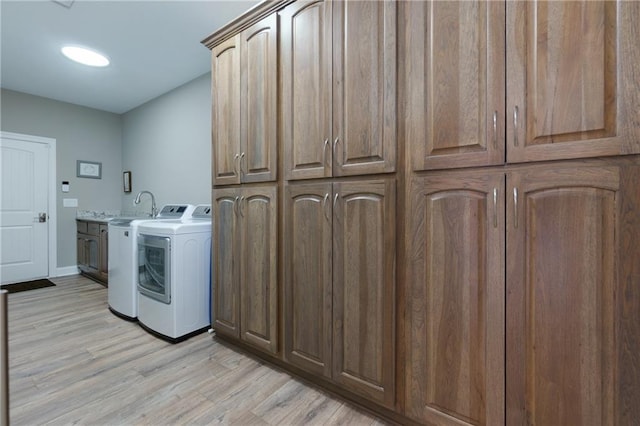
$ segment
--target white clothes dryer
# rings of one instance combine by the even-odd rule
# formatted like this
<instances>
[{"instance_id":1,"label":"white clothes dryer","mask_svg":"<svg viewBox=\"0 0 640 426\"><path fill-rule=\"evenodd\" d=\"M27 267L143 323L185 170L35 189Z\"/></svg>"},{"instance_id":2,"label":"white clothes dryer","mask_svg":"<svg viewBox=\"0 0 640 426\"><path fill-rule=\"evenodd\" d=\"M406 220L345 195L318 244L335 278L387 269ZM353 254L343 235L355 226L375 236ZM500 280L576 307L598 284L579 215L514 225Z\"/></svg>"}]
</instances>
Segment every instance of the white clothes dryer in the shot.
<instances>
[{"instance_id":1,"label":"white clothes dryer","mask_svg":"<svg viewBox=\"0 0 640 426\"><path fill-rule=\"evenodd\" d=\"M195 206L187 204L172 204L164 206L158 216L154 220L149 217L129 218L117 218L110 221L108 225L109 233L108 262L108 303L110 311L121 318L132 321L137 321L137 288L138 262L137 229L140 224L150 221L187 219L191 216Z\"/></svg>"},{"instance_id":2,"label":"white clothes dryer","mask_svg":"<svg viewBox=\"0 0 640 426\"><path fill-rule=\"evenodd\" d=\"M191 219L168 221L145 222L138 226L139 267L137 283L138 293L138 316L139 324L150 333L173 343L181 341L207 330L210 326L211 241L211 205L200 205L195 208Z\"/></svg>"}]
</instances>

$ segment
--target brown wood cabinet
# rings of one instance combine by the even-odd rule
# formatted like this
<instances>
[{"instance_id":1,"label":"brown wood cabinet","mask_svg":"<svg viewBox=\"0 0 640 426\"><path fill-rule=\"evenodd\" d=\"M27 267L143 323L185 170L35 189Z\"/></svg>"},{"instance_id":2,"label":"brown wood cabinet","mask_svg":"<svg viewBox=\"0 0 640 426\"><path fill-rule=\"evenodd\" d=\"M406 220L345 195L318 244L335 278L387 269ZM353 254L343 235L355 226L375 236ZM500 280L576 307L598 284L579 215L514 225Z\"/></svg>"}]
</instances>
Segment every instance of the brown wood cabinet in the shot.
<instances>
[{"instance_id":1,"label":"brown wood cabinet","mask_svg":"<svg viewBox=\"0 0 640 426\"><path fill-rule=\"evenodd\" d=\"M561 424L606 425L620 424L614 414L616 386L615 371L616 334L615 296L620 295L615 263L624 257L616 247L616 230L622 230L620 204L621 198L631 195L620 192L620 168L612 164L595 166L563 165L508 173L507 228L507 424Z\"/></svg>"},{"instance_id":2,"label":"brown wood cabinet","mask_svg":"<svg viewBox=\"0 0 640 426\"><path fill-rule=\"evenodd\" d=\"M214 185L235 184L240 182L240 175L239 168L241 119L240 102L241 85L240 80L240 34L216 46L212 51L212 112L212 179Z\"/></svg>"},{"instance_id":3,"label":"brown wood cabinet","mask_svg":"<svg viewBox=\"0 0 640 426\"><path fill-rule=\"evenodd\" d=\"M213 183L218 185L268 181L276 181L277 158L277 17L274 13L213 49L212 55L213 79L213 126Z\"/></svg>"},{"instance_id":4,"label":"brown wood cabinet","mask_svg":"<svg viewBox=\"0 0 640 426\"><path fill-rule=\"evenodd\" d=\"M285 234L284 247L284 347L284 355L286 360L299 367L316 374L331 378L332 334L332 291L333 287L332 262L332 228L333 224L332 201L332 184L328 182L318 183L290 184L285 186L284 230Z\"/></svg>"},{"instance_id":5,"label":"brown wood cabinet","mask_svg":"<svg viewBox=\"0 0 640 426\"><path fill-rule=\"evenodd\" d=\"M333 234L333 379L348 389L388 407L393 407L395 400L395 371L391 367L395 362L395 264L396 260L395 201L395 179L389 178L384 180L343 182L334 183Z\"/></svg>"},{"instance_id":6,"label":"brown wood cabinet","mask_svg":"<svg viewBox=\"0 0 640 426\"><path fill-rule=\"evenodd\" d=\"M238 207L241 190L234 188L214 189L212 198L213 210L213 242L212 259L213 279L212 322L216 332L239 338L240 334L240 274L241 252L240 247L241 243Z\"/></svg>"},{"instance_id":7,"label":"brown wood cabinet","mask_svg":"<svg viewBox=\"0 0 640 426\"><path fill-rule=\"evenodd\" d=\"M640 128L637 113L640 104L634 68L640 59L640 47L633 32L640 14L636 5L626 1L554 2L531 1L527 2L451 2L408 2L406 16L409 35L408 42L407 106L418 121L408 136L412 147L412 166L414 170L423 170L533 161L605 156L640 153Z\"/></svg>"},{"instance_id":8,"label":"brown wood cabinet","mask_svg":"<svg viewBox=\"0 0 640 426\"><path fill-rule=\"evenodd\" d=\"M507 161L514 162L606 156L640 152L640 129L637 111L640 106L640 96L637 89L637 73L635 69L640 59L637 29L640 12L636 2L619 1L557 2L532 1L528 2L507 2Z\"/></svg>"},{"instance_id":9,"label":"brown wood cabinet","mask_svg":"<svg viewBox=\"0 0 640 426\"><path fill-rule=\"evenodd\" d=\"M104 285L108 285L108 225L104 223L86 219L76 219L77 231L77 266L81 273L99 282Z\"/></svg>"},{"instance_id":10,"label":"brown wood cabinet","mask_svg":"<svg viewBox=\"0 0 640 426\"><path fill-rule=\"evenodd\" d=\"M395 321L394 299L395 283L395 179L367 181L290 184L286 186L285 229L285 315L285 356L288 361L306 370L329 378L356 393L389 407L394 405L394 370L388 367L395 363L394 339Z\"/></svg>"},{"instance_id":11,"label":"brown wood cabinet","mask_svg":"<svg viewBox=\"0 0 640 426\"><path fill-rule=\"evenodd\" d=\"M203 42L213 50L214 324L218 335L292 371L397 422L442 425L600 424L633 425L640 416L640 253L640 90L638 86L640 1L434 1L278 0L262 3ZM244 185L255 177L275 184Z\"/></svg>"},{"instance_id":12,"label":"brown wood cabinet","mask_svg":"<svg viewBox=\"0 0 640 426\"><path fill-rule=\"evenodd\" d=\"M504 53L505 3L497 1L480 2L434 1L403 2L406 30L410 36L407 42L406 64L407 74L406 90L407 110L413 119L412 130L407 136L412 154L410 160L413 170L424 170L500 164L504 163L505 153L504 139L505 57Z\"/></svg>"},{"instance_id":13,"label":"brown wood cabinet","mask_svg":"<svg viewBox=\"0 0 640 426\"><path fill-rule=\"evenodd\" d=\"M407 414L417 420L438 425L493 425L504 424L504 408L505 318L504 237L505 233L504 210L505 175L502 171L476 171L431 173L424 177L416 177L411 181L409 243L409 288L406 296L408 329L406 355Z\"/></svg>"},{"instance_id":14,"label":"brown wood cabinet","mask_svg":"<svg viewBox=\"0 0 640 426\"><path fill-rule=\"evenodd\" d=\"M637 305L640 298L627 290L634 273L627 264L638 257L638 249L624 250L622 235L636 235L640 221L624 219L627 206L637 206L640 201L637 189L628 183L640 174L640 160L568 162L511 169L432 172L411 181L408 246L409 286L407 295L406 414L418 421L437 424L601 424L628 424L629 414L619 408L630 398L638 398L638 391L627 388L625 371L634 370L633 361L622 356L630 342L617 340L616 336L633 334L637 329L616 306L616 294L624 299L623 305ZM638 348L637 338L630 346Z\"/></svg>"},{"instance_id":15,"label":"brown wood cabinet","mask_svg":"<svg viewBox=\"0 0 640 426\"><path fill-rule=\"evenodd\" d=\"M104 282L108 282L108 224L102 224L99 226L100 238L100 252L99 273L101 278Z\"/></svg>"},{"instance_id":16,"label":"brown wood cabinet","mask_svg":"<svg viewBox=\"0 0 640 426\"><path fill-rule=\"evenodd\" d=\"M213 314L213 323L217 332L240 339L253 346L270 353L278 353L277 324L278 302L277 265L277 190L274 184L266 186L246 186L239 188L216 189L213 196L214 206L214 237L213 267L214 273Z\"/></svg>"},{"instance_id":17,"label":"brown wood cabinet","mask_svg":"<svg viewBox=\"0 0 640 426\"><path fill-rule=\"evenodd\" d=\"M279 12L281 21L282 129L285 148L285 175L288 180L394 172L396 168L396 3L391 1L378 2L356 1L297 1Z\"/></svg>"}]
</instances>

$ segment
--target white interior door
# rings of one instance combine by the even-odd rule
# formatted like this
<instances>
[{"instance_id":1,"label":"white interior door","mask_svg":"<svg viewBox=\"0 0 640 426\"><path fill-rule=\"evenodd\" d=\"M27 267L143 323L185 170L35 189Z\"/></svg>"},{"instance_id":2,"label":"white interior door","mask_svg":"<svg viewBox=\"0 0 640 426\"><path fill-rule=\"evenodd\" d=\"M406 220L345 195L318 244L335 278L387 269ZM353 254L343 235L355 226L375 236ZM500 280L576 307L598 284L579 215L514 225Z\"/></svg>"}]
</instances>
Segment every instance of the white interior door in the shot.
<instances>
[{"instance_id":1,"label":"white interior door","mask_svg":"<svg viewBox=\"0 0 640 426\"><path fill-rule=\"evenodd\" d=\"M49 227L48 212L49 164L49 144L15 138L3 134L0 141L0 280L2 284L18 282L47 277L49 272L48 243Z\"/></svg>"}]
</instances>

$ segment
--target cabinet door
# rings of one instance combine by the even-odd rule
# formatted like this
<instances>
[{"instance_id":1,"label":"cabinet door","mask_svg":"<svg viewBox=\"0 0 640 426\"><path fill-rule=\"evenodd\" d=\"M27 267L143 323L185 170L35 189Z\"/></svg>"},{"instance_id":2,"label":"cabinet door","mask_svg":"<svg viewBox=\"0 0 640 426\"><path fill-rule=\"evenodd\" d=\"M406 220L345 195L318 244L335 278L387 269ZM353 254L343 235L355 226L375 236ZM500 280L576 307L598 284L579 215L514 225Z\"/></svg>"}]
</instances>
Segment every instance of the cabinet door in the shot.
<instances>
[{"instance_id":1,"label":"cabinet door","mask_svg":"<svg viewBox=\"0 0 640 426\"><path fill-rule=\"evenodd\" d=\"M213 174L212 179L214 185L234 184L240 182L239 166L240 160L240 142L241 130L240 99L241 78L240 67L240 34L216 46L212 51L212 158Z\"/></svg>"},{"instance_id":2,"label":"cabinet door","mask_svg":"<svg viewBox=\"0 0 640 426\"><path fill-rule=\"evenodd\" d=\"M395 171L396 163L396 1L335 1L333 5L333 176L382 173Z\"/></svg>"},{"instance_id":3,"label":"cabinet door","mask_svg":"<svg viewBox=\"0 0 640 426\"><path fill-rule=\"evenodd\" d=\"M285 205L285 244L284 257L285 277L284 310L285 356L288 361L299 367L319 375L331 377L332 271L331 259L332 247L332 190L330 182L319 184L290 184L286 186Z\"/></svg>"},{"instance_id":4,"label":"cabinet door","mask_svg":"<svg viewBox=\"0 0 640 426\"><path fill-rule=\"evenodd\" d=\"M100 225L100 255L99 270L101 278L106 281L108 276L108 225Z\"/></svg>"},{"instance_id":5,"label":"cabinet door","mask_svg":"<svg viewBox=\"0 0 640 426\"><path fill-rule=\"evenodd\" d=\"M278 352L277 327L278 293L277 276L277 188L273 186L263 187L247 188L243 190L239 208L242 223L241 232L242 237L241 272L241 323L241 339L266 351L273 353Z\"/></svg>"},{"instance_id":6,"label":"cabinet door","mask_svg":"<svg viewBox=\"0 0 640 426\"><path fill-rule=\"evenodd\" d=\"M500 164L504 162L504 111L505 83L504 34L505 2L489 1L472 2L438 1L416 1L403 4L406 31L410 35L407 39L405 94L407 98L407 135L411 150L411 163L414 170L424 170Z\"/></svg>"},{"instance_id":7,"label":"cabinet door","mask_svg":"<svg viewBox=\"0 0 640 426\"><path fill-rule=\"evenodd\" d=\"M212 303L213 311L213 324L216 332L239 338L240 330L239 302L240 298L240 242L238 216L239 200L239 192L235 189L215 189L213 193L213 248L212 252L213 276L213 299Z\"/></svg>"},{"instance_id":8,"label":"cabinet door","mask_svg":"<svg viewBox=\"0 0 640 426\"><path fill-rule=\"evenodd\" d=\"M333 379L346 388L388 407L393 407L395 400L395 317L394 313L395 303L395 178L374 181L334 183L335 197L333 228L333 272Z\"/></svg>"},{"instance_id":9,"label":"cabinet door","mask_svg":"<svg viewBox=\"0 0 640 426\"><path fill-rule=\"evenodd\" d=\"M82 234L78 233L77 236L77 265L79 269L84 270L87 264L86 245L86 234Z\"/></svg>"},{"instance_id":10,"label":"cabinet door","mask_svg":"<svg viewBox=\"0 0 640 426\"><path fill-rule=\"evenodd\" d=\"M507 109L508 162L517 162L616 155L640 152L640 131L637 114L640 107L640 95L637 89L637 64L640 59L640 46L638 42L637 23L640 19L640 6L639 2L615 1L550 2L544 1L507 2Z\"/></svg>"},{"instance_id":11,"label":"cabinet door","mask_svg":"<svg viewBox=\"0 0 640 426\"><path fill-rule=\"evenodd\" d=\"M331 176L332 165L330 140L331 134L331 4L323 1L298 1L284 8L279 14L281 18L281 55L282 135L284 143L286 179L301 179Z\"/></svg>"},{"instance_id":12,"label":"cabinet door","mask_svg":"<svg viewBox=\"0 0 640 426\"><path fill-rule=\"evenodd\" d=\"M508 174L507 223L507 424L546 424L612 425L614 405L615 327L614 323L615 239L619 228L617 207L618 203L619 172L616 167L606 167L566 165L560 166L550 165Z\"/></svg>"},{"instance_id":13,"label":"cabinet door","mask_svg":"<svg viewBox=\"0 0 640 426\"><path fill-rule=\"evenodd\" d=\"M100 264L100 250L99 237L88 235L86 241L86 245L87 255L86 262L88 270L92 273L97 274L99 273Z\"/></svg>"},{"instance_id":14,"label":"cabinet door","mask_svg":"<svg viewBox=\"0 0 640 426\"><path fill-rule=\"evenodd\" d=\"M242 49L241 70L242 74L241 107L241 135L240 170L242 182L274 181L276 177L277 163L277 53L277 15L273 14L241 33Z\"/></svg>"},{"instance_id":15,"label":"cabinet door","mask_svg":"<svg viewBox=\"0 0 640 426\"><path fill-rule=\"evenodd\" d=\"M442 425L504 425L504 202L504 174L500 172L442 172L414 178L411 183L408 247L409 272L406 299L406 408L408 416L421 422Z\"/></svg>"}]
</instances>

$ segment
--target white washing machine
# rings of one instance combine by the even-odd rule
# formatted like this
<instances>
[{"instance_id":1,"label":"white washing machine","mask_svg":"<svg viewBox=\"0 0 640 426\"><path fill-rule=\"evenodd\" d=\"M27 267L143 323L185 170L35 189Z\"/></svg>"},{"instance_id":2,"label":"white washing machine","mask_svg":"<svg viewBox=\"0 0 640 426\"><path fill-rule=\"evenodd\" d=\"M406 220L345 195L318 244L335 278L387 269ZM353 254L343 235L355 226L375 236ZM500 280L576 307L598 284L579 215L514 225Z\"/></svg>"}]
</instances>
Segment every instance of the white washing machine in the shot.
<instances>
[{"instance_id":1,"label":"white washing machine","mask_svg":"<svg viewBox=\"0 0 640 426\"><path fill-rule=\"evenodd\" d=\"M206 330L210 327L211 237L211 205L200 205L195 208L191 219L168 221L145 222L138 226L139 269L137 285L138 291L138 323L147 331L165 340L176 343Z\"/></svg>"},{"instance_id":2,"label":"white washing machine","mask_svg":"<svg viewBox=\"0 0 640 426\"><path fill-rule=\"evenodd\" d=\"M109 233L108 264L108 303L110 311L120 317L132 321L137 321L137 304L138 294L136 286L138 273L138 262L137 229L139 225L148 221L185 219L190 218L195 206L186 204L178 205L164 205L159 215L155 219L147 218L119 218L111 220L108 225Z\"/></svg>"}]
</instances>

